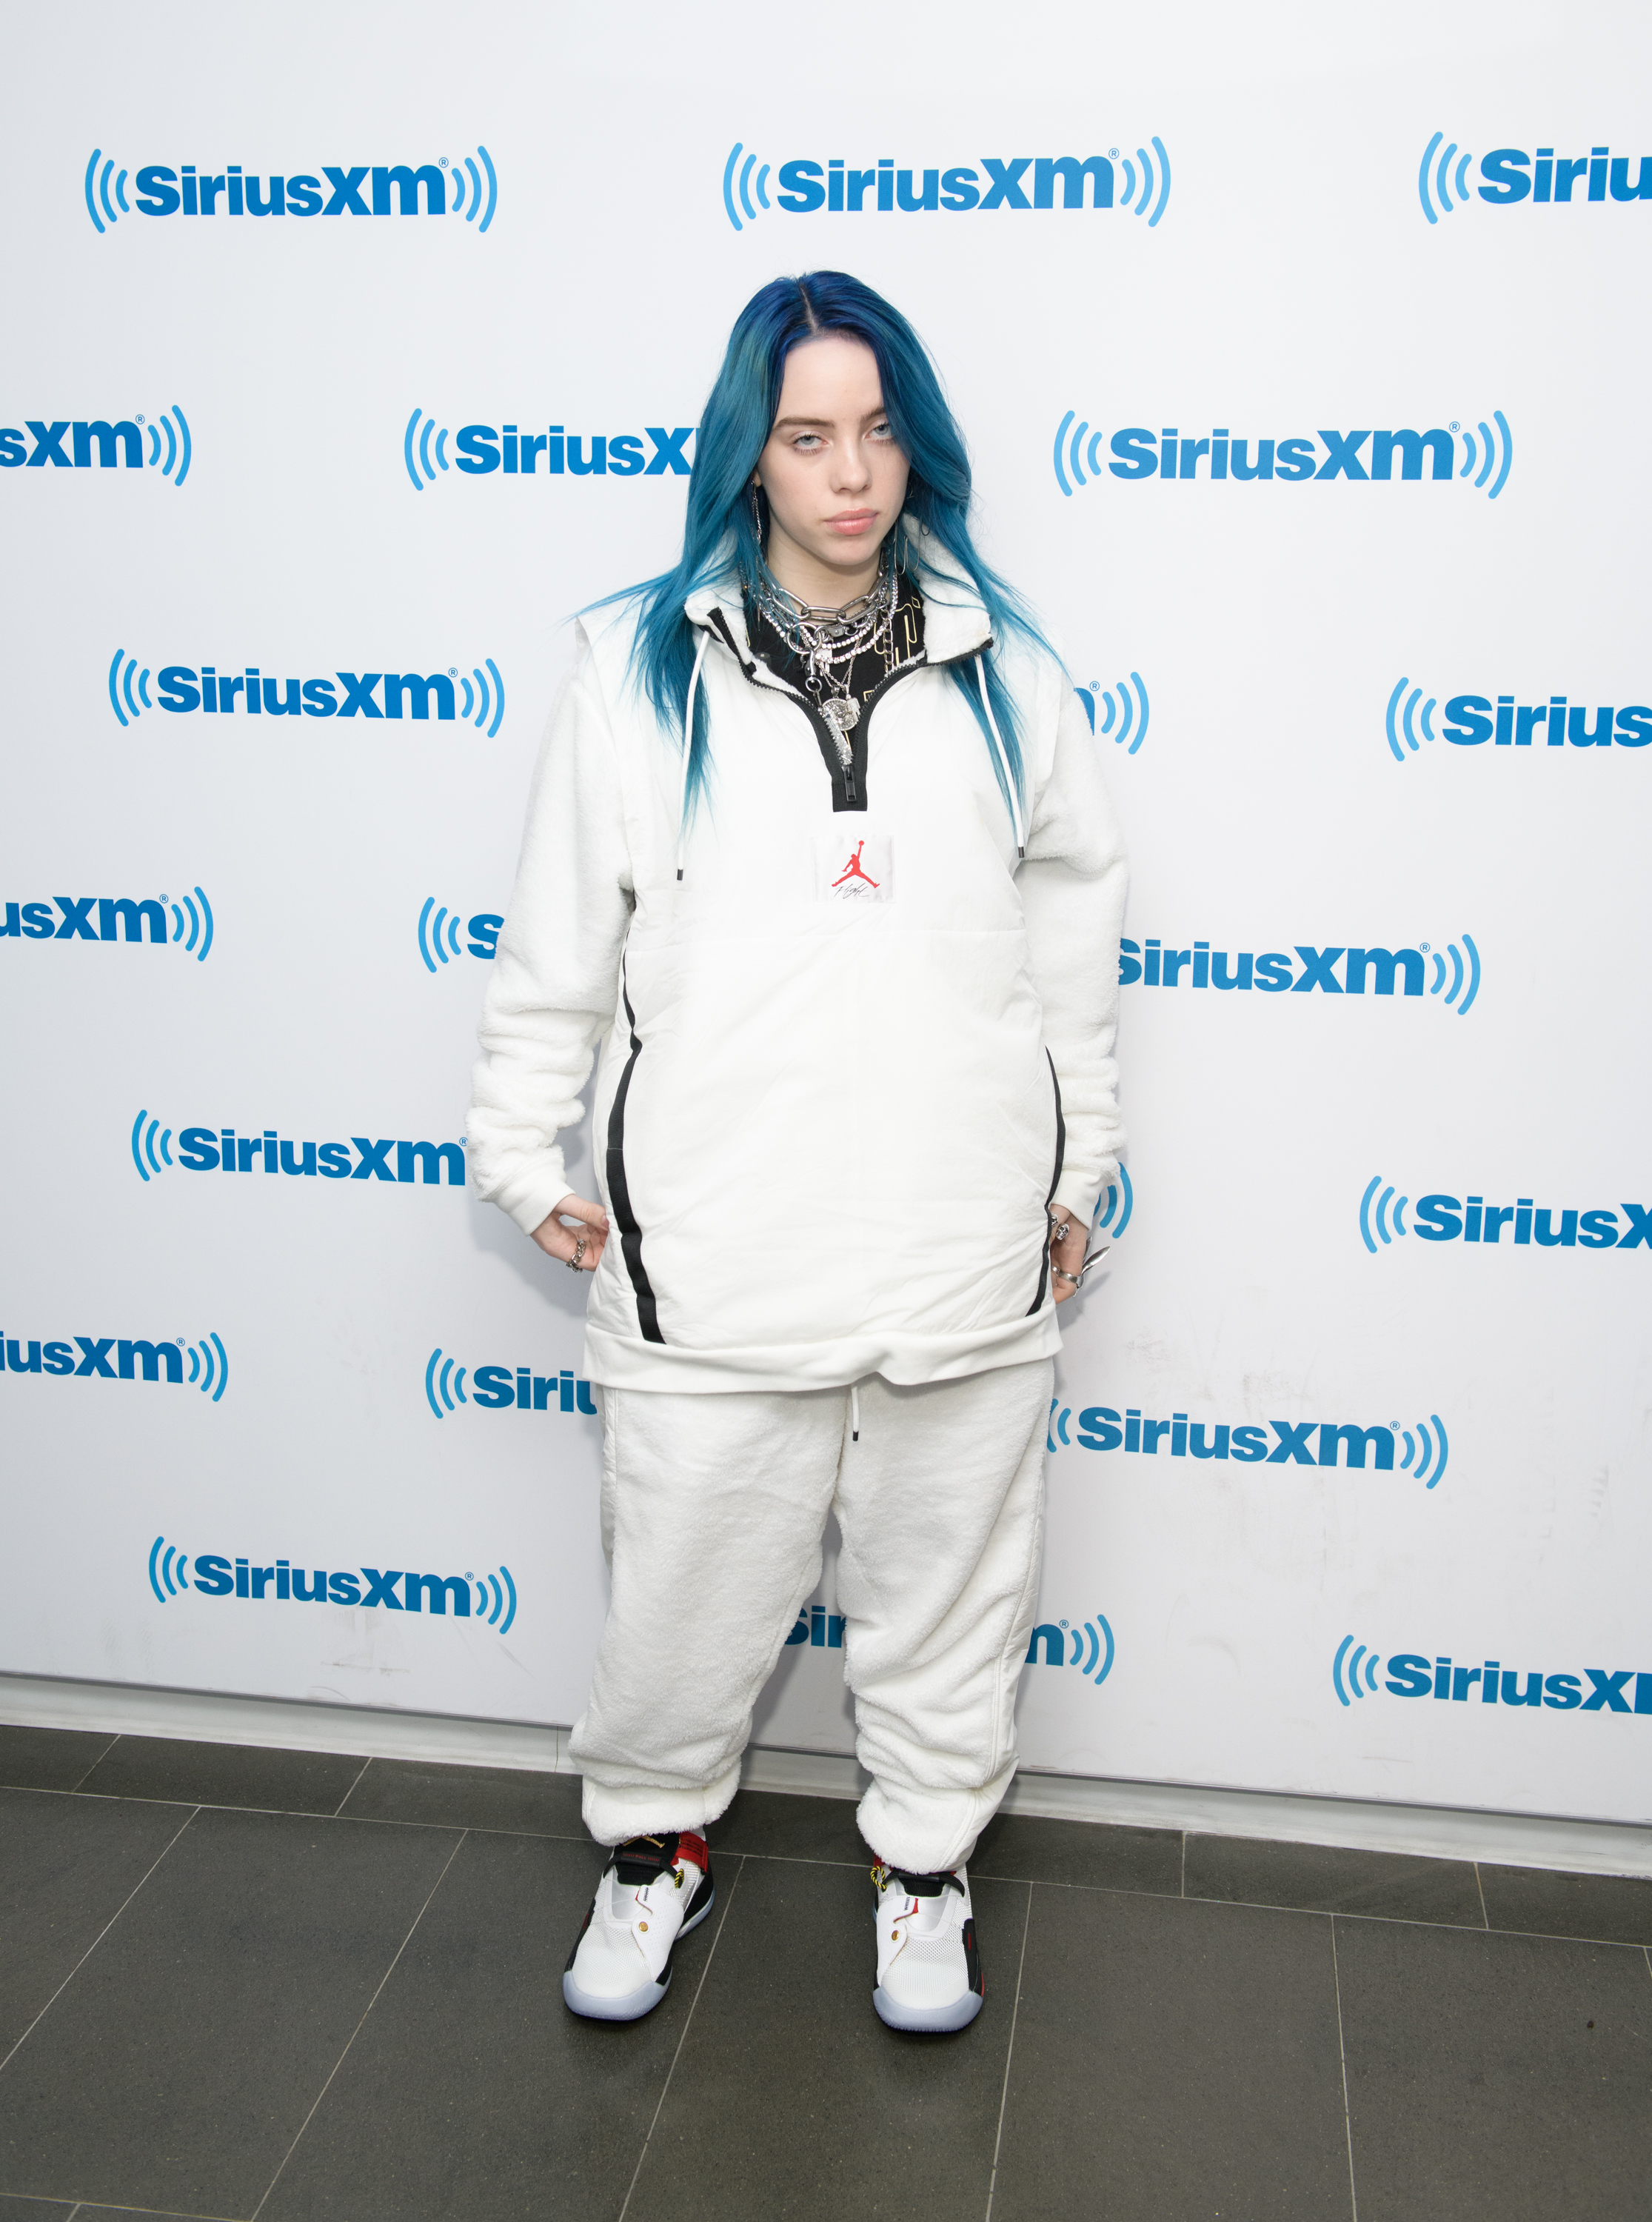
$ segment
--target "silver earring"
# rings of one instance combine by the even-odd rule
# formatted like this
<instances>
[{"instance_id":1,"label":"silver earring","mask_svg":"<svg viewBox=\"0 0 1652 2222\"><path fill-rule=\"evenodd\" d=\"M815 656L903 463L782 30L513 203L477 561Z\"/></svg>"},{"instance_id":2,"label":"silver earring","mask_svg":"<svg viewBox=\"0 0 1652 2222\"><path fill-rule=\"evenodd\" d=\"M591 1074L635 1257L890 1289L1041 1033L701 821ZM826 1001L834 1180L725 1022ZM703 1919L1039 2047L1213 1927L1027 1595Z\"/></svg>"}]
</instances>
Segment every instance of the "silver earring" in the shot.
<instances>
[{"instance_id":1,"label":"silver earring","mask_svg":"<svg viewBox=\"0 0 1652 2222\"><path fill-rule=\"evenodd\" d=\"M754 530L760 552L763 545L763 528L761 511L761 491L760 482L754 478L751 484L751 504Z\"/></svg>"}]
</instances>

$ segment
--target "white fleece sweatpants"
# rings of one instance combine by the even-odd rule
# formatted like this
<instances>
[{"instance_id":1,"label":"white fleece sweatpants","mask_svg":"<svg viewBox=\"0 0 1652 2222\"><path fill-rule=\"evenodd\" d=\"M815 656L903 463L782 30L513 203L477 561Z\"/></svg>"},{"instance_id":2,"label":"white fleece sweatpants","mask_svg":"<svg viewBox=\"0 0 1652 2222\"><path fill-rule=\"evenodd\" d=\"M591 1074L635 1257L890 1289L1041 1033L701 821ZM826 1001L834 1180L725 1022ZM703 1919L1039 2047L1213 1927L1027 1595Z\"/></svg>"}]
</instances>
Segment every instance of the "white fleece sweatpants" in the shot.
<instances>
[{"instance_id":1,"label":"white fleece sweatpants","mask_svg":"<svg viewBox=\"0 0 1652 2222\"><path fill-rule=\"evenodd\" d=\"M1016 1767L1014 1699L1034 1616L1042 1540L1042 1466L1054 1365L1044 1359L940 1383L897 1387L875 1376L858 1384L860 1441L851 1441L848 1389L786 1393L680 1394L604 1390L603 1539L611 1572L611 1599L585 1714L573 1730L569 1753L584 1774L583 1813L594 1836L609 1845L644 1832L703 1829L731 1802L756 1700L821 1570L824 1522L835 1510L842 1535L837 1604L845 1618L845 1676L854 1696L859 1760L874 1779L857 1816L868 1845L890 1865L930 1872L962 1864L1004 1794Z\"/></svg>"}]
</instances>

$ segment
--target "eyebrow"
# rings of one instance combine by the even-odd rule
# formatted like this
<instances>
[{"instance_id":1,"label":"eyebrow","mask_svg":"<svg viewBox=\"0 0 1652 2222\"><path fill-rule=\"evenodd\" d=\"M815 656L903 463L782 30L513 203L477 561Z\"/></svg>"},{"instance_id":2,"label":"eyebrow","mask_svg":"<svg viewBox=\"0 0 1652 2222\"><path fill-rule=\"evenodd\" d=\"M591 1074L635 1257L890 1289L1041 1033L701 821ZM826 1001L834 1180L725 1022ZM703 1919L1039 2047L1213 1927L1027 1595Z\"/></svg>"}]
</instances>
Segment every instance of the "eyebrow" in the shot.
<instances>
[{"instance_id":1,"label":"eyebrow","mask_svg":"<svg viewBox=\"0 0 1652 2222\"><path fill-rule=\"evenodd\" d=\"M830 429L835 420L808 417L789 415L776 419L772 430L778 430L785 427ZM886 408L880 406L866 413L860 420L863 424L888 415Z\"/></svg>"}]
</instances>

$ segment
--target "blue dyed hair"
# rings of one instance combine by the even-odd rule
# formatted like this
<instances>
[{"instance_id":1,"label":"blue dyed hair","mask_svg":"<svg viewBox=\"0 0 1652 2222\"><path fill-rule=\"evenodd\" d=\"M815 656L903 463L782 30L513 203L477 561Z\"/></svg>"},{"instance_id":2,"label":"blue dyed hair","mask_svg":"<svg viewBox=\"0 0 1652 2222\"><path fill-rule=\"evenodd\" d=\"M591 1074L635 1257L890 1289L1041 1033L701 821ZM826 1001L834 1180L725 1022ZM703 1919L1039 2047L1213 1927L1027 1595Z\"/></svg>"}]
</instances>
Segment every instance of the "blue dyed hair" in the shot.
<instances>
[{"instance_id":1,"label":"blue dyed hair","mask_svg":"<svg viewBox=\"0 0 1652 2222\"><path fill-rule=\"evenodd\" d=\"M735 323L724 359L698 428L681 557L673 569L608 599L636 599L640 606L631 673L664 725L680 735L696 644L683 605L696 592L757 576L761 559L748 488L777 415L787 355L793 346L826 333L844 333L868 345L877 361L885 409L910 468L905 507L973 584L998 644L1013 634L1044 644L1029 613L1013 589L980 559L968 530L972 477L967 451L927 351L907 320L877 292L847 273L823 271L773 281L751 298ZM1024 772L1016 712L993 654L983 659L989 696L1017 796L1025 800ZM710 763L705 695L698 694L685 794L690 814L706 788ZM955 664L949 670L986 740L989 730L973 675ZM917 551L903 540L897 551L929 598L941 599ZM988 749L1008 807L1005 773Z\"/></svg>"}]
</instances>

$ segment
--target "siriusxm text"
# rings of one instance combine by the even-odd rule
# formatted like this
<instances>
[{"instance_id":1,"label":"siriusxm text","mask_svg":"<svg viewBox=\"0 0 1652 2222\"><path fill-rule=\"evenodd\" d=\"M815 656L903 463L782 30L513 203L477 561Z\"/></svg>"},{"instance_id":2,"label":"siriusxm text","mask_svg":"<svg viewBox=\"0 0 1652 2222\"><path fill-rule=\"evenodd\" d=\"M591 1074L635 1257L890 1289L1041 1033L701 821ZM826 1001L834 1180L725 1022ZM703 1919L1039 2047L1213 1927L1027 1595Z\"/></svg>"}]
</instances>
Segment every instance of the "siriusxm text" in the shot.
<instances>
[{"instance_id":1,"label":"siriusxm text","mask_svg":"<svg viewBox=\"0 0 1652 2222\"><path fill-rule=\"evenodd\" d=\"M122 463L129 469L143 468L142 432L138 422L124 418L118 420L25 420L25 427L0 427L0 468L89 468L95 465L108 469ZM25 429L34 445L26 445Z\"/></svg>"},{"instance_id":2,"label":"siriusxm text","mask_svg":"<svg viewBox=\"0 0 1652 2222\"><path fill-rule=\"evenodd\" d=\"M72 1340L44 1340L5 1338L0 1340L0 1370L15 1374L41 1374L65 1378L156 1381L184 1384L184 1345L173 1339L143 1340L76 1335Z\"/></svg>"},{"instance_id":3,"label":"siriusxm text","mask_svg":"<svg viewBox=\"0 0 1652 2222\"><path fill-rule=\"evenodd\" d=\"M1374 1470L1392 1471L1395 1465L1395 1430L1386 1423L1361 1428L1357 1423L1270 1422L1264 1424L1205 1424L1177 1411L1168 1420L1147 1416L1137 1408L1090 1407L1079 1413L1077 1443L1088 1450L1157 1455L1162 1445L1167 1456L1252 1463L1286 1464L1318 1468L1365 1468L1368 1454Z\"/></svg>"},{"instance_id":4,"label":"siriusxm text","mask_svg":"<svg viewBox=\"0 0 1652 2222\"><path fill-rule=\"evenodd\" d=\"M321 177L302 172L290 176L247 174L240 164L229 163L220 174L194 163L145 165L136 171L136 211L149 217L240 217L439 216L447 213L448 174L438 163L322 166Z\"/></svg>"},{"instance_id":5,"label":"siriusxm text","mask_svg":"<svg viewBox=\"0 0 1652 2222\"><path fill-rule=\"evenodd\" d=\"M1412 1230L1424 1242L1441 1243L1461 1240L1469 1243L1499 1244L1505 1227L1511 1229L1511 1246L1577 1247L1587 1250L1652 1248L1652 1205L1621 1204L1624 1224L1620 1229L1618 1213L1610 1208L1536 1208L1531 1199L1519 1199L1509 1206L1486 1203L1481 1196L1457 1196L1438 1192L1419 1196L1413 1214Z\"/></svg>"},{"instance_id":6,"label":"siriusxm text","mask_svg":"<svg viewBox=\"0 0 1652 2222\"><path fill-rule=\"evenodd\" d=\"M444 1172L449 1186L463 1187L466 1177L463 1144L353 1137L350 1143L299 1141L279 1138L274 1130L241 1135L233 1129L192 1126L178 1132L178 1164L186 1171L247 1173L257 1170L267 1174L402 1183L441 1184Z\"/></svg>"},{"instance_id":7,"label":"siriusxm text","mask_svg":"<svg viewBox=\"0 0 1652 2222\"><path fill-rule=\"evenodd\" d=\"M1652 707L1639 705L1623 707L1570 706L1562 694L1533 705L1518 704L1511 694L1495 697L1467 694L1450 698L1445 704L1445 738L1458 745L1530 746L1539 736L1549 747L1618 746L1639 749L1652 742Z\"/></svg>"},{"instance_id":8,"label":"siriusxm text","mask_svg":"<svg viewBox=\"0 0 1652 2222\"><path fill-rule=\"evenodd\" d=\"M1194 989L1306 994L1317 989L1329 994L1393 995L1398 983L1405 996L1421 996L1424 991L1425 958L1421 949L1295 945L1298 971L1287 953L1213 951L1209 941L1195 940L1190 948L1176 949L1148 937L1144 944L1130 938L1120 941L1119 983L1173 988L1184 983Z\"/></svg>"},{"instance_id":9,"label":"siriusxm text","mask_svg":"<svg viewBox=\"0 0 1652 2222\"><path fill-rule=\"evenodd\" d=\"M1161 479L1292 482L1420 480L1426 455L1431 480L1449 482L1456 474L1457 441L1451 431L1437 427L1426 430L1326 430L1283 437L1236 437L1224 426L1203 437L1182 436L1174 426L1158 432L1138 426L1118 429L1110 439L1111 475L1127 480Z\"/></svg>"},{"instance_id":10,"label":"siriusxm text","mask_svg":"<svg viewBox=\"0 0 1652 2222\"><path fill-rule=\"evenodd\" d=\"M157 945L165 945L168 938L163 898L59 897L3 903L0 938L85 940L97 943L144 941Z\"/></svg>"},{"instance_id":11,"label":"siriusxm text","mask_svg":"<svg viewBox=\"0 0 1652 2222\"><path fill-rule=\"evenodd\" d=\"M1486 182L1478 188L1480 200L1493 206L1511 206L1529 199L1535 204L1572 203L1575 195L1580 201L1624 203L1652 199L1652 156L1640 155L1634 183L1629 179L1632 156L1612 156L1608 145L1596 145L1585 156L1556 156L1554 146L1538 146L1533 154L1517 148L1499 148L1480 158L1480 173Z\"/></svg>"},{"instance_id":12,"label":"siriusxm text","mask_svg":"<svg viewBox=\"0 0 1652 2222\"><path fill-rule=\"evenodd\" d=\"M471 1617L472 1575L454 1573L446 1576L395 1569L384 1571L367 1566L343 1571L309 1570L280 1558L269 1566L254 1566L248 1558L205 1554L193 1558L192 1586L203 1595L247 1599L323 1603L446 1615L451 1604L454 1617Z\"/></svg>"},{"instance_id":13,"label":"siriusxm text","mask_svg":"<svg viewBox=\"0 0 1652 2222\"><path fill-rule=\"evenodd\" d=\"M536 475L541 457L547 475L691 475L691 463L685 447L693 436L694 427L645 427L642 434L569 434L563 424L551 424L544 432L520 431L516 424L505 424L501 430L484 423L461 426L455 438L455 466L460 473L479 476L499 471L504 474ZM653 452L644 452L644 438Z\"/></svg>"},{"instance_id":14,"label":"siriusxm text","mask_svg":"<svg viewBox=\"0 0 1652 2222\"><path fill-rule=\"evenodd\" d=\"M861 168L842 158L791 160L779 166L777 206L788 213L973 211L1112 208L1115 197L1115 163L1103 154L1086 157L978 158L976 165L903 168L889 157Z\"/></svg>"},{"instance_id":15,"label":"siriusxm text","mask_svg":"<svg viewBox=\"0 0 1652 2222\"><path fill-rule=\"evenodd\" d=\"M1382 1686L1395 1696L1464 1703L1475 1697L1481 1704L1593 1712L1652 1715L1652 1673L1587 1667L1578 1673L1549 1673L1543 1670L1507 1669L1496 1659L1472 1666L1457 1665L1448 1656L1412 1654L1391 1654Z\"/></svg>"},{"instance_id":16,"label":"siriusxm text","mask_svg":"<svg viewBox=\"0 0 1652 2222\"><path fill-rule=\"evenodd\" d=\"M176 664L159 669L159 707L172 713L234 714L239 706L246 715L330 717L427 720L453 721L457 714L454 677L445 671L429 675L339 671L330 676L304 680L265 676L259 667L246 667L240 673L221 672L214 666L191 667Z\"/></svg>"},{"instance_id":17,"label":"siriusxm text","mask_svg":"<svg viewBox=\"0 0 1652 2222\"><path fill-rule=\"evenodd\" d=\"M476 1368L472 1378L471 1400L482 1409L578 1412L591 1416L598 1415L591 1383L566 1368L548 1377L537 1377L529 1366L493 1365Z\"/></svg>"}]
</instances>

